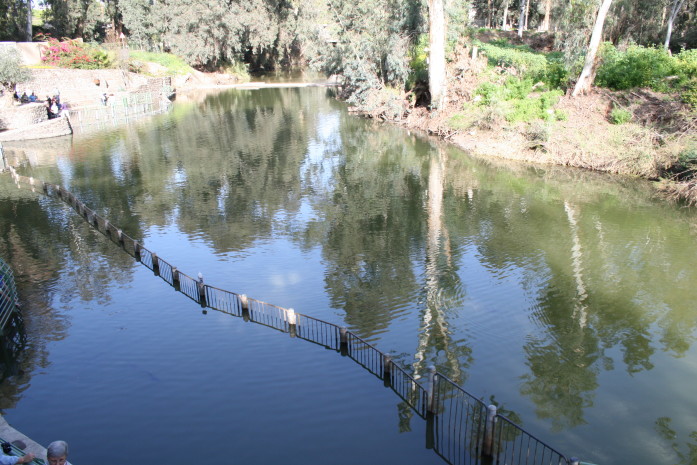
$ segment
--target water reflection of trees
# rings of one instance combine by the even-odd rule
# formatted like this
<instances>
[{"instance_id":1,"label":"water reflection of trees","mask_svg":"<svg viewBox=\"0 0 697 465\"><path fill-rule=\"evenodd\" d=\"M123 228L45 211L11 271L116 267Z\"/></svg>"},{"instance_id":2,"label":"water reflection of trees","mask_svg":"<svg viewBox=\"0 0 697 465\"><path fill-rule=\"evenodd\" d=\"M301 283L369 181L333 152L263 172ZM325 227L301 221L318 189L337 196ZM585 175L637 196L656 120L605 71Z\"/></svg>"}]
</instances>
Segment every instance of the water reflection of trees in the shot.
<instances>
[{"instance_id":1,"label":"water reflection of trees","mask_svg":"<svg viewBox=\"0 0 697 465\"><path fill-rule=\"evenodd\" d=\"M476 163L460 160L470 166L467 172L478 177L477 184L485 187L467 195L460 190L460 195L470 199L460 205L468 221L451 228L451 234L469 235L476 242L482 262L495 271L513 266L523 272L522 284L534 297L528 312L540 331L528 336L524 348L529 372L524 376L521 391L535 402L539 417L551 418L556 429L583 424L583 410L592 405L600 371L614 369L615 361L607 351L620 347L625 370L630 374L652 369L652 355L658 350L672 352L677 356L684 354L693 342L697 322L689 317L697 291L688 284L696 279L697 269L690 264L695 245L688 221L675 220L682 212L654 208L640 188L610 184L596 174L550 168L545 169L489 170Z\"/></svg>"},{"instance_id":2,"label":"water reflection of trees","mask_svg":"<svg viewBox=\"0 0 697 465\"><path fill-rule=\"evenodd\" d=\"M608 183L606 177L574 170L498 165L498 161L478 162L451 150L440 151L421 140L353 118L337 117L333 105L321 92L290 90L221 93L197 104L175 105L172 113L162 117L160 130L138 125L76 143L69 156L80 160L71 171L34 170L37 176L70 187L76 195L138 238L146 227L175 224L189 236L203 236L217 252L242 250L282 229L300 248L322 248L326 288L332 307L344 309L347 325L366 338L375 340L407 312L419 312L419 330L411 363L416 374L431 364L463 383L474 356L461 326L469 281L461 266L469 254L494 275L514 269L528 300L519 304L535 327L523 345L527 372L522 378L521 392L535 403L539 417L550 418L557 429L584 423L584 410L592 405L600 373L616 366L611 349L620 349L623 367L629 374L652 369L652 355L661 349L680 357L693 343L696 323L689 303L696 301L693 233L687 221L675 220L686 213L654 207L639 184ZM303 202L309 202L312 213L303 212Z\"/></svg>"},{"instance_id":3,"label":"water reflection of trees","mask_svg":"<svg viewBox=\"0 0 697 465\"><path fill-rule=\"evenodd\" d=\"M131 279L130 269L133 265L132 260L115 250L85 224L83 220L58 202L43 198L28 190L19 191L6 175L0 178L0 238L0 254L13 269L19 294L28 342L18 361L18 373L0 382L0 408L12 408L20 398L22 393L29 385L29 374L35 372L36 368L48 366L48 354L45 346L47 342L61 340L66 336L69 325L69 319L55 310L54 300L58 297L67 302L74 297L84 301L106 301L110 298L108 288L115 283L124 283Z\"/></svg>"}]
</instances>

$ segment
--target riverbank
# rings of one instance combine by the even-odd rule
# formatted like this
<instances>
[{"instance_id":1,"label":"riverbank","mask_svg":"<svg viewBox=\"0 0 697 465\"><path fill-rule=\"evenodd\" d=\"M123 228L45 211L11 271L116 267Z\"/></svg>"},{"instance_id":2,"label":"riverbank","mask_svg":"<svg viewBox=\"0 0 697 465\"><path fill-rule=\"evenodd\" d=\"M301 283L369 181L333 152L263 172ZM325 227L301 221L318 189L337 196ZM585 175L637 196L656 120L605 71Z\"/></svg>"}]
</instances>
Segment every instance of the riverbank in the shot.
<instances>
[{"instance_id":1,"label":"riverbank","mask_svg":"<svg viewBox=\"0 0 697 465\"><path fill-rule=\"evenodd\" d=\"M402 95L401 102L405 112L396 116L381 102L369 109L354 109L358 114L398 124L410 129L421 130L444 139L479 157L496 157L538 164L555 164L653 180L658 196L697 206L697 114L675 96L660 94L645 88L619 92L596 88L586 95L571 97L567 92L550 110L556 117L522 122L509 122L497 105L479 106L477 91L482 84L497 80L502 83L511 73L511 69L489 67L486 56L466 48L448 65L448 98L443 108L436 112L410 103L414 96ZM622 109L628 116L627 121L613 121L613 109ZM529 99L538 98L541 93L532 92Z\"/></svg>"}]
</instances>

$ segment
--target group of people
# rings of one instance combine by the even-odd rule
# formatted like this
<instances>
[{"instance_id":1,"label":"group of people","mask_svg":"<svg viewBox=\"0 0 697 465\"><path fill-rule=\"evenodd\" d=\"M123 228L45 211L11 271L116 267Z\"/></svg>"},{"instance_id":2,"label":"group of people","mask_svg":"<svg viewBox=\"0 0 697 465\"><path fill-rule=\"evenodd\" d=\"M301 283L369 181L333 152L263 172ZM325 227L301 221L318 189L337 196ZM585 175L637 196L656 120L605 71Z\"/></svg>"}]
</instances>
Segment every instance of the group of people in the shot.
<instances>
[{"instance_id":1,"label":"group of people","mask_svg":"<svg viewBox=\"0 0 697 465\"><path fill-rule=\"evenodd\" d=\"M46 454L46 465L66 465L68 454L68 444L64 441L54 441L47 447ZM32 452L21 456L12 455L12 445L7 442L2 444L3 455L0 456L0 465L11 465L29 463L34 460L35 456Z\"/></svg>"},{"instance_id":2,"label":"group of people","mask_svg":"<svg viewBox=\"0 0 697 465\"><path fill-rule=\"evenodd\" d=\"M59 90L55 89L53 97L47 95L44 101L47 110L48 118L51 119L60 116L61 112L65 107L65 105L61 103ZM40 102L34 91L25 91L20 95L18 90L15 90L14 96L14 100L20 104L27 103Z\"/></svg>"}]
</instances>

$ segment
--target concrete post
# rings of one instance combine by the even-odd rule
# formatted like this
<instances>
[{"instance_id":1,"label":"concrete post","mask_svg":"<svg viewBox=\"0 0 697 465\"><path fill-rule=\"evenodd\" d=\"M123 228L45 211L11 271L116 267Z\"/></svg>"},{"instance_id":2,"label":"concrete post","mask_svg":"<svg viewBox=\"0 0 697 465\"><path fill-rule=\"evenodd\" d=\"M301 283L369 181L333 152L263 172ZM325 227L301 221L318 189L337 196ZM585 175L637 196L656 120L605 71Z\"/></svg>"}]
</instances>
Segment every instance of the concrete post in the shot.
<instances>
[{"instance_id":1,"label":"concrete post","mask_svg":"<svg viewBox=\"0 0 697 465\"><path fill-rule=\"evenodd\" d=\"M436 413L436 406L435 385L436 379L435 381L436 369L434 366L428 366L427 397L427 412L434 414Z\"/></svg>"},{"instance_id":2,"label":"concrete post","mask_svg":"<svg viewBox=\"0 0 697 465\"><path fill-rule=\"evenodd\" d=\"M385 388L391 386L392 360L392 356L385 354L383 356L383 379Z\"/></svg>"},{"instance_id":3,"label":"concrete post","mask_svg":"<svg viewBox=\"0 0 697 465\"><path fill-rule=\"evenodd\" d=\"M203 275L200 271L198 274L198 280L197 285L199 297L199 301L202 307L206 307L206 300L205 287L203 279Z\"/></svg>"},{"instance_id":4,"label":"concrete post","mask_svg":"<svg viewBox=\"0 0 697 465\"><path fill-rule=\"evenodd\" d=\"M250 321L249 305L248 298L245 294L243 294L239 296L240 301L242 310L242 316L244 321L246 322Z\"/></svg>"},{"instance_id":5,"label":"concrete post","mask_svg":"<svg viewBox=\"0 0 697 465\"><path fill-rule=\"evenodd\" d=\"M348 355L348 332L347 328L342 326L341 328L340 326L340 352L342 356L344 356Z\"/></svg>"},{"instance_id":6,"label":"concrete post","mask_svg":"<svg viewBox=\"0 0 697 465\"><path fill-rule=\"evenodd\" d=\"M152 260L152 264L153 272L157 275L159 276L159 260L157 254L153 251L151 255Z\"/></svg>"},{"instance_id":7,"label":"concrete post","mask_svg":"<svg viewBox=\"0 0 697 465\"><path fill-rule=\"evenodd\" d=\"M580 462L578 458L574 457L571 457L570 460L570 465L579 465Z\"/></svg>"},{"instance_id":8,"label":"concrete post","mask_svg":"<svg viewBox=\"0 0 697 465\"><path fill-rule=\"evenodd\" d=\"M293 308L291 308L286 310L286 319L289 326L289 332L291 337L296 337L297 333L297 317Z\"/></svg>"},{"instance_id":9,"label":"concrete post","mask_svg":"<svg viewBox=\"0 0 697 465\"><path fill-rule=\"evenodd\" d=\"M121 229L117 229L116 232L116 236L119 244L122 246L124 245L123 233Z\"/></svg>"},{"instance_id":10,"label":"concrete post","mask_svg":"<svg viewBox=\"0 0 697 465\"><path fill-rule=\"evenodd\" d=\"M172 283L174 288L178 291L180 288L180 283L179 272L177 268L176 267L172 267Z\"/></svg>"},{"instance_id":11,"label":"concrete post","mask_svg":"<svg viewBox=\"0 0 697 465\"><path fill-rule=\"evenodd\" d=\"M111 232L110 229L111 225L109 221L105 219L104 222L104 233L107 235L111 236Z\"/></svg>"},{"instance_id":12,"label":"concrete post","mask_svg":"<svg viewBox=\"0 0 697 465\"><path fill-rule=\"evenodd\" d=\"M487 409L487 414L485 424L485 429L483 443L482 455L486 457L493 457L494 451L494 432L497 409L495 405L489 405Z\"/></svg>"},{"instance_id":13,"label":"concrete post","mask_svg":"<svg viewBox=\"0 0 697 465\"><path fill-rule=\"evenodd\" d=\"M134 255L137 261L141 262L141 247L138 241L134 241Z\"/></svg>"}]
</instances>

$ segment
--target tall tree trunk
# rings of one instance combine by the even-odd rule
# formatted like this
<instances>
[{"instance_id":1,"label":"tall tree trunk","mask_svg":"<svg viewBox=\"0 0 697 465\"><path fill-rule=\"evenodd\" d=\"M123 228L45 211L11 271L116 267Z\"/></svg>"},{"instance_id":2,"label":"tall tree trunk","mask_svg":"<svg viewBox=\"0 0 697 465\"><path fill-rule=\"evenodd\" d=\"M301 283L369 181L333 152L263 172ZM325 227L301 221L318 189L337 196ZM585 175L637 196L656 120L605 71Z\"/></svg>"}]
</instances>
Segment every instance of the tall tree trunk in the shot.
<instances>
[{"instance_id":1,"label":"tall tree trunk","mask_svg":"<svg viewBox=\"0 0 697 465\"><path fill-rule=\"evenodd\" d=\"M572 93L573 98L581 93L585 93L589 91L595 76L595 59L602 36L602 31L607 14L612 3L612 0L603 0L597 16L586 55L583 69L576 84Z\"/></svg>"},{"instance_id":2,"label":"tall tree trunk","mask_svg":"<svg viewBox=\"0 0 697 465\"><path fill-rule=\"evenodd\" d=\"M525 20L524 29L525 30L527 31L529 27L529 13L531 0L526 0Z\"/></svg>"},{"instance_id":3,"label":"tall tree trunk","mask_svg":"<svg viewBox=\"0 0 697 465\"><path fill-rule=\"evenodd\" d=\"M519 21L518 28L518 37L522 38L525 20L525 13L527 2L527 0L521 0L520 5Z\"/></svg>"},{"instance_id":4,"label":"tall tree trunk","mask_svg":"<svg viewBox=\"0 0 697 465\"><path fill-rule=\"evenodd\" d=\"M508 30L507 24L508 12L510 0L505 0L502 24L502 29L504 30Z\"/></svg>"},{"instance_id":5,"label":"tall tree trunk","mask_svg":"<svg viewBox=\"0 0 697 465\"><path fill-rule=\"evenodd\" d=\"M487 0L487 19L486 26L487 28L491 28L492 24L492 9L493 11L492 4L492 0Z\"/></svg>"},{"instance_id":6,"label":"tall tree trunk","mask_svg":"<svg viewBox=\"0 0 697 465\"><path fill-rule=\"evenodd\" d=\"M32 42L33 35L32 22L32 7L31 0L27 0L27 12L26 35L26 42Z\"/></svg>"},{"instance_id":7,"label":"tall tree trunk","mask_svg":"<svg viewBox=\"0 0 697 465\"><path fill-rule=\"evenodd\" d=\"M445 38L445 20L443 0L428 0L429 12L429 89L431 96L431 109L441 109L445 102L446 90Z\"/></svg>"},{"instance_id":8,"label":"tall tree trunk","mask_svg":"<svg viewBox=\"0 0 697 465\"><path fill-rule=\"evenodd\" d=\"M668 52L674 21L677 16L677 14L682 6L685 0L673 0L673 4L670 15L668 21L666 37L664 45L664 49Z\"/></svg>"},{"instance_id":9,"label":"tall tree trunk","mask_svg":"<svg viewBox=\"0 0 697 465\"><path fill-rule=\"evenodd\" d=\"M540 28L540 31L549 31L550 29L552 0L546 0L545 3L545 15L542 24Z\"/></svg>"}]
</instances>

